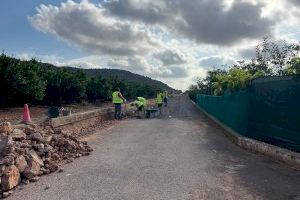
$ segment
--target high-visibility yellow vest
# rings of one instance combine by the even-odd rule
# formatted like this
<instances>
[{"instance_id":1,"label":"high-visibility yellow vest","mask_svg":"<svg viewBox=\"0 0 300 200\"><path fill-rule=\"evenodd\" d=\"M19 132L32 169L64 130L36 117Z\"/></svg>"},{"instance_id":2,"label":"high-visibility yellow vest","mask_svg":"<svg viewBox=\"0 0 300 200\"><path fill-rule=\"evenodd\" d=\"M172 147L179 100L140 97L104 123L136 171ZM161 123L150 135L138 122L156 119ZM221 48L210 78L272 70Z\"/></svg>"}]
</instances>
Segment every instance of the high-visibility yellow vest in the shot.
<instances>
[{"instance_id":1,"label":"high-visibility yellow vest","mask_svg":"<svg viewBox=\"0 0 300 200\"><path fill-rule=\"evenodd\" d=\"M142 106L145 104L143 102L136 100L135 102L134 100L134 104L138 109L141 105Z\"/></svg>"},{"instance_id":2,"label":"high-visibility yellow vest","mask_svg":"<svg viewBox=\"0 0 300 200\"><path fill-rule=\"evenodd\" d=\"M141 97L137 97L138 101L141 101L145 107L147 104L147 100L145 98Z\"/></svg>"},{"instance_id":3,"label":"high-visibility yellow vest","mask_svg":"<svg viewBox=\"0 0 300 200\"><path fill-rule=\"evenodd\" d=\"M158 93L156 97L156 103L158 104L162 104L163 102L163 100L162 93Z\"/></svg>"},{"instance_id":4,"label":"high-visibility yellow vest","mask_svg":"<svg viewBox=\"0 0 300 200\"><path fill-rule=\"evenodd\" d=\"M112 102L115 104L123 103L123 99L119 97L118 93L119 95L119 91L116 91L112 93Z\"/></svg>"}]
</instances>

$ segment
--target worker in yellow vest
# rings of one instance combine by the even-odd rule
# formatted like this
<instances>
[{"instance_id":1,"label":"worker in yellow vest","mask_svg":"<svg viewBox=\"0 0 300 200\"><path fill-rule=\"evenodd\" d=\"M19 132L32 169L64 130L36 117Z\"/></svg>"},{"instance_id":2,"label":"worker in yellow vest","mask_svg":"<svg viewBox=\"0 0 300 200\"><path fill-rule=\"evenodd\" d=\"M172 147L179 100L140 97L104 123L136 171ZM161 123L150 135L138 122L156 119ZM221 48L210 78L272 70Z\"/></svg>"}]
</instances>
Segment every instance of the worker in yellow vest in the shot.
<instances>
[{"instance_id":1,"label":"worker in yellow vest","mask_svg":"<svg viewBox=\"0 0 300 200\"><path fill-rule=\"evenodd\" d=\"M122 107L122 103L126 103L126 99L123 97L122 93L121 93L119 88L117 88L112 94L112 102L115 106L115 119L120 120L121 118Z\"/></svg>"},{"instance_id":2,"label":"worker in yellow vest","mask_svg":"<svg viewBox=\"0 0 300 200\"><path fill-rule=\"evenodd\" d=\"M142 97L138 97L137 100L134 101L131 105L136 107L137 108L136 113L137 111L137 117L139 117L140 119L141 115L140 117L140 112L144 111L145 107L145 101L146 99Z\"/></svg>"},{"instance_id":3,"label":"worker in yellow vest","mask_svg":"<svg viewBox=\"0 0 300 200\"><path fill-rule=\"evenodd\" d=\"M144 110L147 106L147 99L143 97L137 97L136 99L139 101L143 102L144 106Z\"/></svg>"},{"instance_id":4,"label":"worker in yellow vest","mask_svg":"<svg viewBox=\"0 0 300 200\"><path fill-rule=\"evenodd\" d=\"M162 91L161 93L158 89L156 96L156 103L158 106L160 116L162 113L163 98L163 96Z\"/></svg>"}]
</instances>

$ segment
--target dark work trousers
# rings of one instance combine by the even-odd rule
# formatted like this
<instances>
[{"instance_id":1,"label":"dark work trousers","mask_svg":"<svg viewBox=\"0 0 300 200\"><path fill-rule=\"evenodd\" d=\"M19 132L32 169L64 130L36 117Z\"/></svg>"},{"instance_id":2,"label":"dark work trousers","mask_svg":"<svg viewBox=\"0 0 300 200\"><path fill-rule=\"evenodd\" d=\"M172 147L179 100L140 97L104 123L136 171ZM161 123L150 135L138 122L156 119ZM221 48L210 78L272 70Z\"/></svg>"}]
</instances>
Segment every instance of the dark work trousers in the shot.
<instances>
[{"instance_id":1,"label":"dark work trousers","mask_svg":"<svg viewBox=\"0 0 300 200\"><path fill-rule=\"evenodd\" d=\"M115 119L120 120L121 118L121 112L122 108L121 103L117 103L113 104L115 105Z\"/></svg>"}]
</instances>

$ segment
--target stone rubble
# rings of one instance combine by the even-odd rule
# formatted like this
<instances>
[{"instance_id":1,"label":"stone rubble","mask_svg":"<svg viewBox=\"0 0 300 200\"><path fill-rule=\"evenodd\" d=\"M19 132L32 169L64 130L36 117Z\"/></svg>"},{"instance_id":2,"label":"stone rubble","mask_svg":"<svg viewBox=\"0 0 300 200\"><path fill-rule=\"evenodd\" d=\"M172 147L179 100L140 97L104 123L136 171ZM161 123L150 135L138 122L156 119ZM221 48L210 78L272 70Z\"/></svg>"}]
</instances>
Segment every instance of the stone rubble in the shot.
<instances>
[{"instance_id":1,"label":"stone rubble","mask_svg":"<svg viewBox=\"0 0 300 200\"><path fill-rule=\"evenodd\" d=\"M90 155L92 149L85 141L80 141L70 133L58 129L54 131L50 126L40 127L34 124L28 125L24 130L18 129L14 129L12 125L8 122L4 122L0 124L0 198L5 198L11 195L14 188L21 184L27 184L30 182L35 182L39 180L39 176L55 172L63 172L61 165L72 162L76 158Z\"/></svg>"}]
</instances>

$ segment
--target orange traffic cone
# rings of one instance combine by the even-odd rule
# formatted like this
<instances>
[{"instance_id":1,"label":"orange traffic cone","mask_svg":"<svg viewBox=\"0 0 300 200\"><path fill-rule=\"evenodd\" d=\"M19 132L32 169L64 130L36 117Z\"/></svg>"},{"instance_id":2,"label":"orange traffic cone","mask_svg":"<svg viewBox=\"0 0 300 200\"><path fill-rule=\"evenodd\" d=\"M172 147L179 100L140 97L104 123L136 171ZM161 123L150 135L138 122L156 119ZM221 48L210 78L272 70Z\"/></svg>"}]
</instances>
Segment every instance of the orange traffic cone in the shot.
<instances>
[{"instance_id":1,"label":"orange traffic cone","mask_svg":"<svg viewBox=\"0 0 300 200\"><path fill-rule=\"evenodd\" d=\"M31 121L29 110L28 105L26 104L24 104L23 115L23 122L25 122L26 123Z\"/></svg>"}]
</instances>

